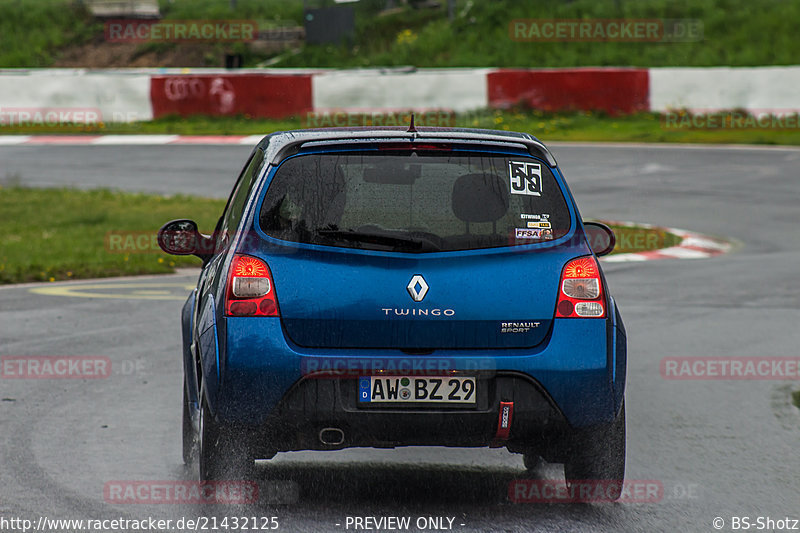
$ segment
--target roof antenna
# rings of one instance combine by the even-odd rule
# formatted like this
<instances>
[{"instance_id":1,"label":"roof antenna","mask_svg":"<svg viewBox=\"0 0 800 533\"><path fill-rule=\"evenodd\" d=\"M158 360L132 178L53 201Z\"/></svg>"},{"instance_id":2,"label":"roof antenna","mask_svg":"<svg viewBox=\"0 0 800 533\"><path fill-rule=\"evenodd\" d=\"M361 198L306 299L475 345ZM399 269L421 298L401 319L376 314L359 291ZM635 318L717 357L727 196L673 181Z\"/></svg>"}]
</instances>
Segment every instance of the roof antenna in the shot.
<instances>
[{"instance_id":1,"label":"roof antenna","mask_svg":"<svg viewBox=\"0 0 800 533\"><path fill-rule=\"evenodd\" d=\"M412 111L409 127L407 131L409 133L417 133L417 130L414 123L414 114Z\"/></svg>"}]
</instances>

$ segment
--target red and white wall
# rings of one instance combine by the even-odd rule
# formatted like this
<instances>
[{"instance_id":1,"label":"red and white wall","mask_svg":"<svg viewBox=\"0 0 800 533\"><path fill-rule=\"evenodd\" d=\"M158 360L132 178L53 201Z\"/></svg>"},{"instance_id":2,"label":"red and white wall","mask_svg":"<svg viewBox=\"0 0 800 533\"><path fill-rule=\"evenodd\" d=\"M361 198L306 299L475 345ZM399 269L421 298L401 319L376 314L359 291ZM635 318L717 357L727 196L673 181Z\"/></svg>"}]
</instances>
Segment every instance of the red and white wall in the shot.
<instances>
[{"instance_id":1,"label":"red and white wall","mask_svg":"<svg viewBox=\"0 0 800 533\"><path fill-rule=\"evenodd\" d=\"M783 67L697 68L451 69L405 69L311 70L278 69L229 71L209 69L132 69L96 71L76 69L0 70L0 125L8 123L2 114L22 110L43 110L95 109L106 122L142 121L173 114L243 115L268 118L298 117L312 111L441 109L462 112L488 108L502 108L521 103L543 110L603 110L613 114L686 108L703 111L737 109L782 113L800 110L800 66Z\"/></svg>"}]
</instances>

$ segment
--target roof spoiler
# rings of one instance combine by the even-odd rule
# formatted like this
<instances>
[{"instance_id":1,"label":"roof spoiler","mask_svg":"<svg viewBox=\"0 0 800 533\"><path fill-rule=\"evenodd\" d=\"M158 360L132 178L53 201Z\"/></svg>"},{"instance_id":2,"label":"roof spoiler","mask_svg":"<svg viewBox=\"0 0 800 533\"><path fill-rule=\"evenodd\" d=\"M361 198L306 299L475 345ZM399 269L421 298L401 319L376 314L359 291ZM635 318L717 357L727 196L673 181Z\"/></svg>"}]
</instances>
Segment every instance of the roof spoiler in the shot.
<instances>
[{"instance_id":1,"label":"roof spoiler","mask_svg":"<svg viewBox=\"0 0 800 533\"><path fill-rule=\"evenodd\" d=\"M554 168L558 165L551 152L539 141L531 137L452 131L445 132L431 131L406 132L400 131L376 131L319 132L309 132L280 143L280 147L275 150L268 158L272 165L276 165L285 158L298 152L303 144L330 141L353 141L362 142L369 141L376 142L399 141L451 142L456 141L493 143L502 144L517 144L525 146L529 153L546 161L549 166Z\"/></svg>"}]
</instances>

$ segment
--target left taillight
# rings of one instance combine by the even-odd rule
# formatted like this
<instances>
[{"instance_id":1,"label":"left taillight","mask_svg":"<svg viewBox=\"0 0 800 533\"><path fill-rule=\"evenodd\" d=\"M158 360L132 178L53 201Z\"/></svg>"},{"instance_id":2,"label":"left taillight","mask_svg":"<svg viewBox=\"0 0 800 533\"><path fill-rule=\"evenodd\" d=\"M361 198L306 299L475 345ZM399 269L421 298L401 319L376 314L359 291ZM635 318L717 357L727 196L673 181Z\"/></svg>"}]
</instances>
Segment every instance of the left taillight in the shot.
<instances>
[{"instance_id":1,"label":"left taillight","mask_svg":"<svg viewBox=\"0 0 800 533\"><path fill-rule=\"evenodd\" d=\"M590 256L570 260L563 269L559 286L559 292L556 313L556 318L602 318L606 317L603 286L599 268L595 258Z\"/></svg>"},{"instance_id":2,"label":"left taillight","mask_svg":"<svg viewBox=\"0 0 800 533\"><path fill-rule=\"evenodd\" d=\"M227 284L225 310L226 316L279 316L278 306L270 270L265 262L255 257L236 254L233 259L229 272Z\"/></svg>"}]
</instances>

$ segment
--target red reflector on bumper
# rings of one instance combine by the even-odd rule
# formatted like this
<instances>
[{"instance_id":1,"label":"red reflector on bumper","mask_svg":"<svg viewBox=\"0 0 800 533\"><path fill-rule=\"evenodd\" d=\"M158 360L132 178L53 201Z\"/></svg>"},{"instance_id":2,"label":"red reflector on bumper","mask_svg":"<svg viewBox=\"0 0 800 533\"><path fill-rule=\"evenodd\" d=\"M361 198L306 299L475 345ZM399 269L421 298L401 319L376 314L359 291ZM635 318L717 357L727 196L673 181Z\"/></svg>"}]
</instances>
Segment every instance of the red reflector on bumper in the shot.
<instances>
[{"instance_id":1,"label":"red reflector on bumper","mask_svg":"<svg viewBox=\"0 0 800 533\"><path fill-rule=\"evenodd\" d=\"M513 402L500 402L497 430L495 438L496 441L501 440L507 440L510 435L514 405Z\"/></svg>"}]
</instances>

